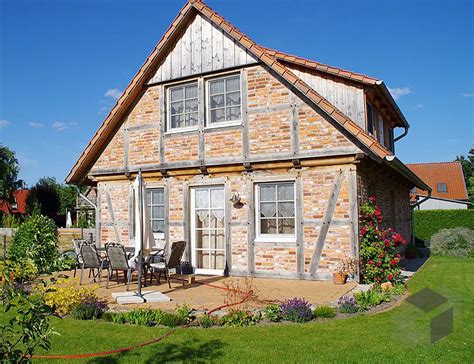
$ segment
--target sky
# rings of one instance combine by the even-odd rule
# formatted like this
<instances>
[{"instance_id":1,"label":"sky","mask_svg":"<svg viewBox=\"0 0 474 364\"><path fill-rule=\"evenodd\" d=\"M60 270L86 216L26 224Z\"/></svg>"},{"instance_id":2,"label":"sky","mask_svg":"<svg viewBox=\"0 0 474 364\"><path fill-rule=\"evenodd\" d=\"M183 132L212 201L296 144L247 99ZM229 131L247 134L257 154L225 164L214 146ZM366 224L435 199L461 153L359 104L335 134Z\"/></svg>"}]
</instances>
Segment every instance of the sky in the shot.
<instances>
[{"instance_id":1,"label":"sky","mask_svg":"<svg viewBox=\"0 0 474 364\"><path fill-rule=\"evenodd\" d=\"M451 161L458 155L467 153L474 143L474 95L473 34L474 1L401 0L397 1L365 0L326 1L314 0L207 0L209 5L259 44L335 66L383 79L392 92L411 127L408 136L396 143L396 155L405 162ZM79 156L123 90L138 70L184 4L183 0L0 0L0 142L15 151L20 163L20 177L31 187L42 176L52 176L63 181Z\"/></svg>"}]
</instances>

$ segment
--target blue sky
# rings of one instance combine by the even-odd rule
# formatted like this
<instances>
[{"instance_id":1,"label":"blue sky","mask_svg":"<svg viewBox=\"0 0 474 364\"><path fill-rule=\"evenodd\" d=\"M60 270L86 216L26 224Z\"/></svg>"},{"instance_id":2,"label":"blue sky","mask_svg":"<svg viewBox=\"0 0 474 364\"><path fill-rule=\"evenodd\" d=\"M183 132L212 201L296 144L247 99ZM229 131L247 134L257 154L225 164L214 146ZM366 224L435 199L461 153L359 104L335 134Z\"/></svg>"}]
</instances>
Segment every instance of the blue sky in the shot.
<instances>
[{"instance_id":1,"label":"blue sky","mask_svg":"<svg viewBox=\"0 0 474 364\"><path fill-rule=\"evenodd\" d=\"M389 87L396 90L397 102L411 125L409 135L397 143L397 155L405 162L443 161L452 160L459 154L465 154L474 143L473 1L442 1L429 0L384 1L254 0L208 0L208 4L260 44L383 79ZM81 0L0 0L0 142L15 150L21 165L21 176L30 186L43 176L53 176L62 181L114 103L117 96L126 86L178 12L185 1L157 0Z\"/></svg>"}]
</instances>

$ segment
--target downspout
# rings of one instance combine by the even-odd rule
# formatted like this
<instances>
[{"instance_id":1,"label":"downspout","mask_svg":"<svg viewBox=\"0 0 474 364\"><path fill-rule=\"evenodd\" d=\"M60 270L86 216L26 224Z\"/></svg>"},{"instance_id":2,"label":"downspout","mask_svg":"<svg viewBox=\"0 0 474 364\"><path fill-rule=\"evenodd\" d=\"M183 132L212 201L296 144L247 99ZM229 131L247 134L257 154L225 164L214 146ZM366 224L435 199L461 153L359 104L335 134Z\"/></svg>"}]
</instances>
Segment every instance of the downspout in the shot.
<instances>
[{"instance_id":1,"label":"downspout","mask_svg":"<svg viewBox=\"0 0 474 364\"><path fill-rule=\"evenodd\" d=\"M411 210L411 224L412 228L411 229L412 234L411 239L413 245L415 245L415 233L414 214L415 208L417 207L427 200L431 197L431 190L428 190L428 195L419 201L415 202L417 203L410 204Z\"/></svg>"}]
</instances>

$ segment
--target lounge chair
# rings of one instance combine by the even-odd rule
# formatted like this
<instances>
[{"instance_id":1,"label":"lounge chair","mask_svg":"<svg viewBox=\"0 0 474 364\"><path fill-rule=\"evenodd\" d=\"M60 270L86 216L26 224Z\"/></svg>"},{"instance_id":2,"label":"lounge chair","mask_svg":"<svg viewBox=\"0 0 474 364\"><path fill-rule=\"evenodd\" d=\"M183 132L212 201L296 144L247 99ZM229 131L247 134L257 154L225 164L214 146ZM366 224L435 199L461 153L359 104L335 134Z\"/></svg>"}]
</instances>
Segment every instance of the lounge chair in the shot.
<instances>
[{"instance_id":1,"label":"lounge chair","mask_svg":"<svg viewBox=\"0 0 474 364\"><path fill-rule=\"evenodd\" d=\"M150 285L154 276L157 280L159 285L160 283L161 273L164 272L166 278L170 289L171 288L169 270L171 269L180 267L182 257L184 253L186 246L186 241L177 241L172 243L170 254L164 257L164 261L158 262L150 262L148 265L148 269L151 273L150 278ZM183 285L184 285L184 280L183 275L181 270L180 272ZM158 278L154 273L158 270Z\"/></svg>"},{"instance_id":2,"label":"lounge chair","mask_svg":"<svg viewBox=\"0 0 474 364\"><path fill-rule=\"evenodd\" d=\"M83 239L72 239L72 243L75 255L74 277L75 279L76 275L77 268L80 268L82 264L82 259L80 246L84 243L87 243L87 241Z\"/></svg>"},{"instance_id":3,"label":"lounge chair","mask_svg":"<svg viewBox=\"0 0 474 364\"><path fill-rule=\"evenodd\" d=\"M106 288L108 288L110 279L112 277L113 271L116 271L117 279L118 283L118 271L126 272L127 290L128 292L132 273L136 269L131 266L129 262L129 256L125 250L123 245L116 243L112 242L105 245L106 252L110 263L109 265L107 281Z\"/></svg>"},{"instance_id":4,"label":"lounge chair","mask_svg":"<svg viewBox=\"0 0 474 364\"><path fill-rule=\"evenodd\" d=\"M96 282L96 278L99 277L99 286L101 282L102 272L104 269L108 269L109 265L109 261L101 257L97 251L95 244L92 244L87 242L83 242L80 246L80 254L82 259L81 268L81 272L80 283L82 286L83 277L83 273L84 269L90 269L90 273L92 273L93 277L92 281ZM98 271L95 275L95 268Z\"/></svg>"}]
</instances>

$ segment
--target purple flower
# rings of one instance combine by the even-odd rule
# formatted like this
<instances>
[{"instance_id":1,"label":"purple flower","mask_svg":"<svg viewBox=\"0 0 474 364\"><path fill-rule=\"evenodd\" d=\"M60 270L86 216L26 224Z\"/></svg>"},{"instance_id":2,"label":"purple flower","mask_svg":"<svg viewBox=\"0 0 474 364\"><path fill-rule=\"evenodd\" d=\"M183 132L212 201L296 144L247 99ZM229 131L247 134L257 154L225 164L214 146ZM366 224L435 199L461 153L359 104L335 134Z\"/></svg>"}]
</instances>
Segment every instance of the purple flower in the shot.
<instances>
[{"instance_id":1,"label":"purple flower","mask_svg":"<svg viewBox=\"0 0 474 364\"><path fill-rule=\"evenodd\" d=\"M302 298L292 298L294 299L287 300L280 305L280 309L283 319L286 320L296 322L304 322L309 321L314 317L312 312L310 303Z\"/></svg>"}]
</instances>

